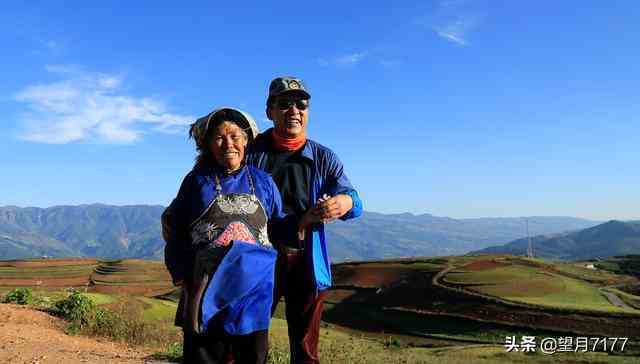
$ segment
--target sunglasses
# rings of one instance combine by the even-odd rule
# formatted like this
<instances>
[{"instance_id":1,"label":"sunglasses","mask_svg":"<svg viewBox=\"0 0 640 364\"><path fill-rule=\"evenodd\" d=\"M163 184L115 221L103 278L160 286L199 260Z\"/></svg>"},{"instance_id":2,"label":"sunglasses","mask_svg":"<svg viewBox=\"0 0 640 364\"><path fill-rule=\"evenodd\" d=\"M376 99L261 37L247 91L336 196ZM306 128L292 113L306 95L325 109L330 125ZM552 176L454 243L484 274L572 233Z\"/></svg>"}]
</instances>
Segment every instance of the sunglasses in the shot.
<instances>
[{"instance_id":1,"label":"sunglasses","mask_svg":"<svg viewBox=\"0 0 640 364\"><path fill-rule=\"evenodd\" d=\"M290 99L280 99L276 100L275 104L278 109L282 111L289 110L287 109L291 108L294 104L298 110L303 111L307 109L309 105L308 106L308 101L303 99L294 100Z\"/></svg>"}]
</instances>

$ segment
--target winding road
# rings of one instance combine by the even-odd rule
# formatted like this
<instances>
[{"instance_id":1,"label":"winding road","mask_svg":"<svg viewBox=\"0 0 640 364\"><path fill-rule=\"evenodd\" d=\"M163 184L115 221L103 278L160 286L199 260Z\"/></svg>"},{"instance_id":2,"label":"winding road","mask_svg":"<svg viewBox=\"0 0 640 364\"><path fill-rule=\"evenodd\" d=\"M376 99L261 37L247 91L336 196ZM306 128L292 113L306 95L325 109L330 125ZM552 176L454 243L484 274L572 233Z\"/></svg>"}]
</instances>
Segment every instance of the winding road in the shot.
<instances>
[{"instance_id":1,"label":"winding road","mask_svg":"<svg viewBox=\"0 0 640 364\"><path fill-rule=\"evenodd\" d=\"M600 288L600 292L604 294L606 298L610 301L610 303L616 306L624 309L635 310L634 308L628 305L619 297L615 294L611 292L607 291L602 288Z\"/></svg>"}]
</instances>

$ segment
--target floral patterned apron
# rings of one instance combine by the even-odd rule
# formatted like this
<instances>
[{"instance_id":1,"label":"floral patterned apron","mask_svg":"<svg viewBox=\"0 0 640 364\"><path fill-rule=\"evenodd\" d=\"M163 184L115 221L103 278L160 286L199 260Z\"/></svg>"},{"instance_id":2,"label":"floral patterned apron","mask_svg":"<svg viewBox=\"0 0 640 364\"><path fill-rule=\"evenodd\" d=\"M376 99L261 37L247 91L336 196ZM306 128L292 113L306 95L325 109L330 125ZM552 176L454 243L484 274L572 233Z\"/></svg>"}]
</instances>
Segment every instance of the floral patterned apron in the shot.
<instances>
[{"instance_id":1,"label":"floral patterned apron","mask_svg":"<svg viewBox=\"0 0 640 364\"><path fill-rule=\"evenodd\" d=\"M175 322L187 332L195 334L202 334L201 309L203 295L210 280L231 246L233 240L239 240L248 243L256 244L268 249L273 249L267 235L267 216L265 210L255 193L255 188L251 174L248 170L246 174L249 183L250 193L239 193L223 194L219 177L215 174L216 189L217 193L215 198L200 216L191 224L190 229L193 245L196 249L195 258L193 266L193 279L186 283L183 287L181 302Z\"/></svg>"}]
</instances>

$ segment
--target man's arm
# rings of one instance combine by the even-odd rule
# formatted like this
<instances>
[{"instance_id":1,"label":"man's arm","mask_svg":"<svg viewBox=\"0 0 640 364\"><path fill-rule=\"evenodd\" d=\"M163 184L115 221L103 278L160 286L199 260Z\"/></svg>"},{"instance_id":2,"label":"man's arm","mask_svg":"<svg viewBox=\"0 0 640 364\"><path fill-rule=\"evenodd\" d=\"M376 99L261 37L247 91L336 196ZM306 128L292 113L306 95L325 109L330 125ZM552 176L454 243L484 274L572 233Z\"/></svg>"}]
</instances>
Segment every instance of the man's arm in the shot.
<instances>
[{"instance_id":1,"label":"man's arm","mask_svg":"<svg viewBox=\"0 0 640 364\"><path fill-rule=\"evenodd\" d=\"M328 152L326 156L326 175L327 191L329 191L329 195L323 195L318 201L318 207L321 208L323 222L329 222L339 218L345 220L360 216L362 212L362 203L357 192L346 175L342 163L334 152Z\"/></svg>"},{"instance_id":2,"label":"man's arm","mask_svg":"<svg viewBox=\"0 0 640 364\"><path fill-rule=\"evenodd\" d=\"M186 263L189 254L188 239L185 223L186 215L185 202L188 198L191 180L190 175L187 175L183 181L177 196L165 210L161 216L162 236L166 243L164 251L165 253L165 264L170 274L175 285L181 285L186 276Z\"/></svg>"}]
</instances>

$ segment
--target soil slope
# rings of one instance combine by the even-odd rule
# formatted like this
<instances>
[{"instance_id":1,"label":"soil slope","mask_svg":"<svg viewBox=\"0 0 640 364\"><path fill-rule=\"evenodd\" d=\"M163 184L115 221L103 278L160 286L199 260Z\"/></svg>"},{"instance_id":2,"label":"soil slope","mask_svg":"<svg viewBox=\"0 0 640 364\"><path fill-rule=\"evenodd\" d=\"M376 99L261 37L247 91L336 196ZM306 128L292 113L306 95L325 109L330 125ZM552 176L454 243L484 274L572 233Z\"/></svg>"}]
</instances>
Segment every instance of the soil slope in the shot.
<instances>
[{"instance_id":1,"label":"soil slope","mask_svg":"<svg viewBox=\"0 0 640 364\"><path fill-rule=\"evenodd\" d=\"M138 363L153 362L145 359L151 353L136 349L132 349L124 345L80 336L69 336L64 332L65 322L50 315L21 306L5 304L0 304L0 362L5 363L53 364L64 363Z\"/></svg>"}]
</instances>

